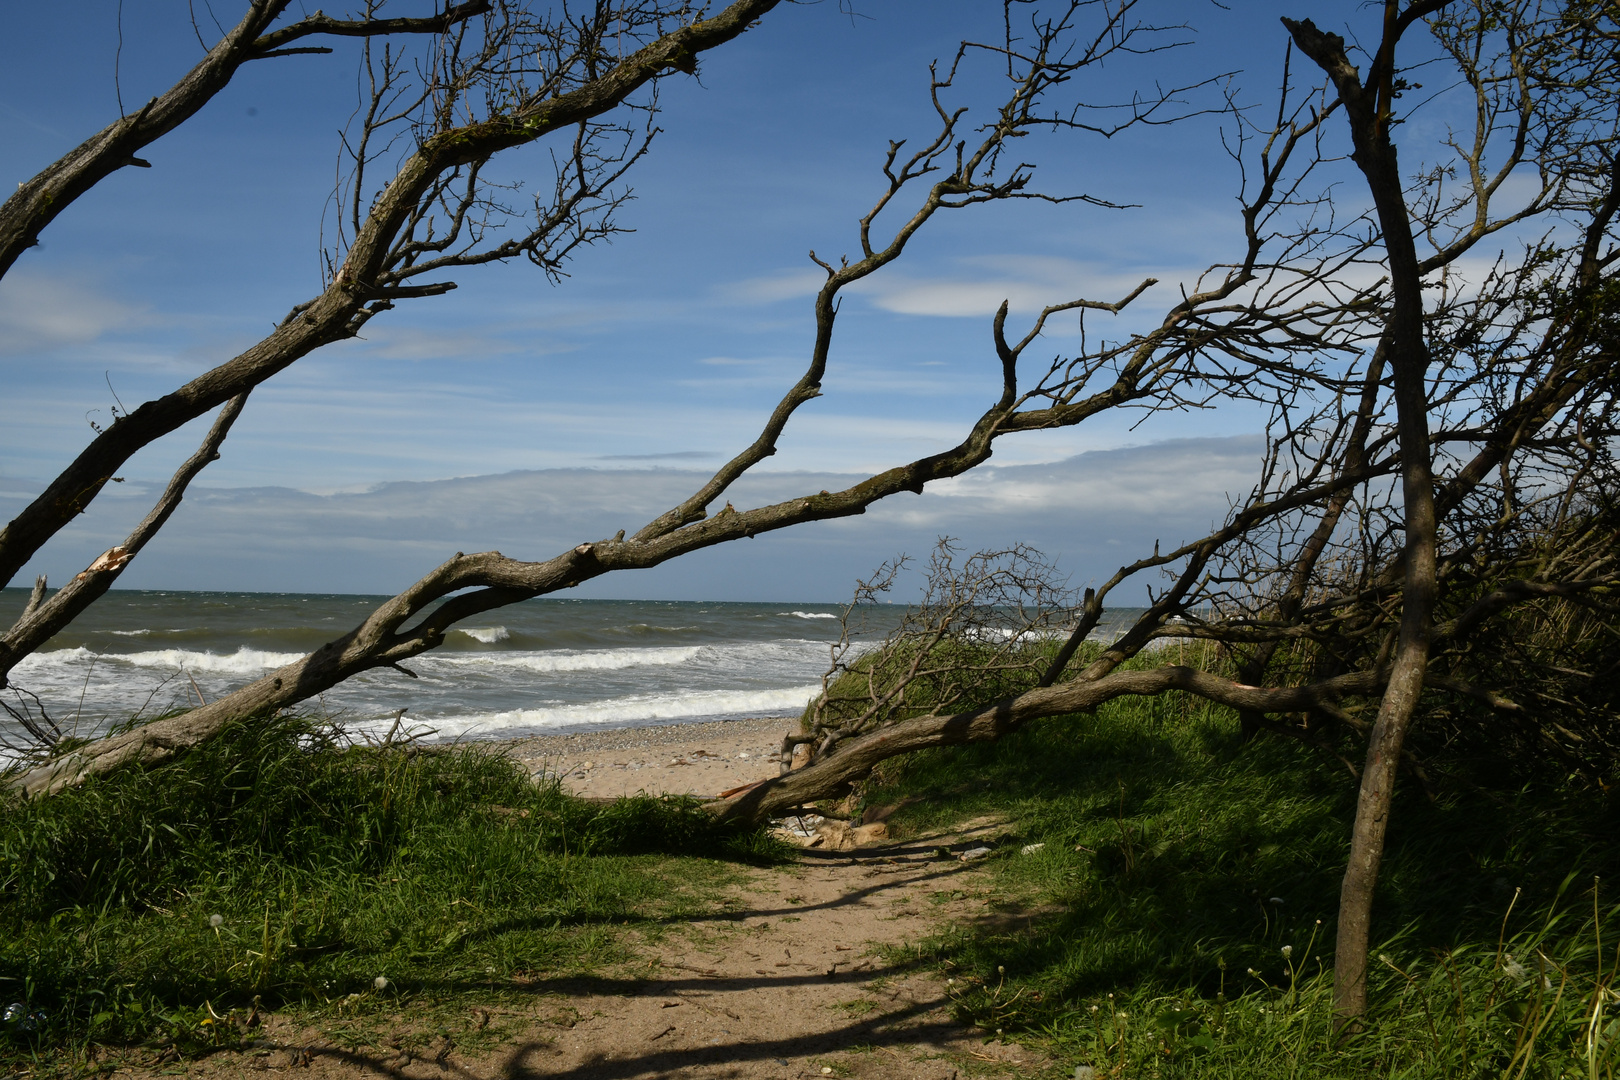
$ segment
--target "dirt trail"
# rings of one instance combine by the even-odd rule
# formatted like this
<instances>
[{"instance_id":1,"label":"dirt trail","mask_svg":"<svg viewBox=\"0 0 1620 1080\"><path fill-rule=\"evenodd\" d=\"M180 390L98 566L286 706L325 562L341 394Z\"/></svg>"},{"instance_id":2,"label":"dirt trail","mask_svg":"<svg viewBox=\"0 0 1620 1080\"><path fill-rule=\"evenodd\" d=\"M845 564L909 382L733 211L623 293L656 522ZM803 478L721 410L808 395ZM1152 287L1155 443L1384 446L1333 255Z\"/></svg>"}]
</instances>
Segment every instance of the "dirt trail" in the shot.
<instances>
[{"instance_id":1,"label":"dirt trail","mask_svg":"<svg viewBox=\"0 0 1620 1080\"><path fill-rule=\"evenodd\" d=\"M344 1050L272 1017L263 1034L273 1049L221 1054L188 1066L190 1076L230 1076L270 1071L301 1078L405 1077L480 1080L647 1080L678 1077L684 1080L795 1080L828 1076L906 1080L949 1080L970 1075L1033 1076L1046 1064L1019 1046L990 1042L951 1020L946 983L933 967L887 966L878 949L914 941L949 920L966 923L1007 917L986 905L984 873L974 865L936 857L936 848L993 836L994 823L972 830L846 853L807 852L796 865L752 871L721 913L672 925L660 941L644 943L638 963L597 979L536 980L532 1005L506 1009L496 1020L512 1034L493 1052L473 1055L443 1037L409 1055L393 1049L371 1052Z\"/></svg>"}]
</instances>

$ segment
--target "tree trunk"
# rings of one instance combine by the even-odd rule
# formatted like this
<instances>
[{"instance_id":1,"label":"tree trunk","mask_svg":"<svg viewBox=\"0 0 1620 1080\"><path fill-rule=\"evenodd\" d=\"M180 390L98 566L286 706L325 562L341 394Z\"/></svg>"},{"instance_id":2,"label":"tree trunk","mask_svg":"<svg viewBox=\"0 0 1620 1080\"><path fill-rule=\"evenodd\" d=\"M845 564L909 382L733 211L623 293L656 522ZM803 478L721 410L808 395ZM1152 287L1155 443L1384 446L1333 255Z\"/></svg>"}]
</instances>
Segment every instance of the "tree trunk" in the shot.
<instances>
[{"instance_id":1,"label":"tree trunk","mask_svg":"<svg viewBox=\"0 0 1620 1080\"><path fill-rule=\"evenodd\" d=\"M1388 259L1392 305L1388 334L1401 459L1405 540L1401 627L1391 673L1369 741L1341 895L1335 955L1334 1008L1337 1028L1344 1030L1367 1012L1367 964L1373 900L1403 743L1421 693L1426 670L1436 582L1436 518L1427 408L1428 352L1424 341L1422 279L1395 148L1389 136L1394 92L1395 49L1403 32L1418 19L1446 5L1444 0L1413 4L1402 14L1395 0L1385 0L1383 37L1364 86L1339 36L1321 32L1309 21L1283 20L1299 47L1330 76L1344 103L1354 146L1352 157L1364 175L1375 204Z\"/></svg>"}]
</instances>

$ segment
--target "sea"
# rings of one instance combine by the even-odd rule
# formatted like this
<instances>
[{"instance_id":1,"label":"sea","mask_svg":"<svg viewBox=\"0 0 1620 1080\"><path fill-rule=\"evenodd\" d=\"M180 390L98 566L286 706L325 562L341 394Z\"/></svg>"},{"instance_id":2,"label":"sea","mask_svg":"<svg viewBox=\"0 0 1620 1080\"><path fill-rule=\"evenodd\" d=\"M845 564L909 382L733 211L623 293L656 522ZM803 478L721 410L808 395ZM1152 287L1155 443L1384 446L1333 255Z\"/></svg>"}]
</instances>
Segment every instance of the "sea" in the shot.
<instances>
[{"instance_id":1,"label":"sea","mask_svg":"<svg viewBox=\"0 0 1620 1080\"><path fill-rule=\"evenodd\" d=\"M385 733L403 708L403 726L426 739L491 739L616 727L798 715L820 690L845 624L843 606L823 604L596 600L547 597L502 608L451 631L444 645L405 663L417 678L384 668L351 679L301 706L360 737ZM13 671L4 696L12 708L43 708L62 730L88 737L135 716L153 716L211 701L307 653L356 626L387 596L113 590ZM864 605L848 623L856 649L877 643L898 624L906 609L897 605ZM27 602L26 589L0 589L0 619L10 626ZM15 721L0 712L0 743L21 733ZM1096 635L1107 638L1112 621Z\"/></svg>"}]
</instances>

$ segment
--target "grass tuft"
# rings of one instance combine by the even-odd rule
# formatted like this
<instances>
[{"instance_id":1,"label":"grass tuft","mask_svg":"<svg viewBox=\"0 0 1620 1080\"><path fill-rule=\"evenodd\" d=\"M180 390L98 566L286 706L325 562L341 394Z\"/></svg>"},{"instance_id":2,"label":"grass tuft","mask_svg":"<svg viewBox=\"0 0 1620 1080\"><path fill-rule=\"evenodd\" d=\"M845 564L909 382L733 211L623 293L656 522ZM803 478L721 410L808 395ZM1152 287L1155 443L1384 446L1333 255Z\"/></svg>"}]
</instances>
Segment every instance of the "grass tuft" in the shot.
<instances>
[{"instance_id":1,"label":"grass tuft","mask_svg":"<svg viewBox=\"0 0 1620 1080\"><path fill-rule=\"evenodd\" d=\"M0 1021L0 1057L57 1046L163 1039L196 1049L241 1036L225 1017L245 1018L257 1006L355 1010L500 987L529 975L597 967L627 955L615 927L696 912L735 872L730 862L770 860L780 852L764 834L719 825L692 800L636 798L602 806L569 797L555 785L534 785L516 764L476 745L443 750L343 748L303 719L279 719L239 726L163 768L117 772L51 799L0 806L0 1012L15 1003L11 1021Z\"/></svg>"}]
</instances>

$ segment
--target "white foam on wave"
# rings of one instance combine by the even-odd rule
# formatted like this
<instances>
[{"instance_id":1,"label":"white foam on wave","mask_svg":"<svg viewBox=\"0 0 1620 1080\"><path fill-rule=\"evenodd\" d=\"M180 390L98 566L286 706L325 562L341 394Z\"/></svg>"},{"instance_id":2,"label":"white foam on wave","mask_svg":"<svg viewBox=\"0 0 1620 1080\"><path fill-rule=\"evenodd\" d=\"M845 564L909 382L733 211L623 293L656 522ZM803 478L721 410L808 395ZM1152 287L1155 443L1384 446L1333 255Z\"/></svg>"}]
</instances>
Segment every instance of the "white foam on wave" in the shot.
<instances>
[{"instance_id":1,"label":"white foam on wave","mask_svg":"<svg viewBox=\"0 0 1620 1080\"><path fill-rule=\"evenodd\" d=\"M538 672L560 672L623 669L642 666L662 666L688 663L704 650L702 646L640 649L623 649L584 651L566 650L542 652L487 654L472 656L449 654L430 656L429 665L486 668L514 668Z\"/></svg>"},{"instance_id":2,"label":"white foam on wave","mask_svg":"<svg viewBox=\"0 0 1620 1080\"><path fill-rule=\"evenodd\" d=\"M416 720L418 725L434 728L439 738L454 738L469 735L487 735L510 730L597 726L716 717L790 713L802 710L821 689L820 683L772 690L715 690L666 695L636 695L590 703ZM385 731L392 722L392 716L351 725L355 729Z\"/></svg>"},{"instance_id":3,"label":"white foam on wave","mask_svg":"<svg viewBox=\"0 0 1620 1080\"><path fill-rule=\"evenodd\" d=\"M235 653L224 654L182 649L167 649L128 653L98 653L83 647L35 653L19 663L17 670L56 675L68 669L81 669L84 664L92 661L98 665L126 664L141 668L172 669L229 674L249 674L277 668L302 658L304 654L296 652L272 652L241 647Z\"/></svg>"},{"instance_id":4,"label":"white foam on wave","mask_svg":"<svg viewBox=\"0 0 1620 1080\"><path fill-rule=\"evenodd\" d=\"M508 640L510 636L506 626L496 626L492 627L479 627L457 628L455 632L462 633L484 644L491 644Z\"/></svg>"},{"instance_id":5,"label":"white foam on wave","mask_svg":"<svg viewBox=\"0 0 1620 1080\"><path fill-rule=\"evenodd\" d=\"M788 617L786 616L798 617L804 619L836 619L840 617L836 614L830 613L817 613L794 610L794 611L777 613L779 616Z\"/></svg>"},{"instance_id":6,"label":"white foam on wave","mask_svg":"<svg viewBox=\"0 0 1620 1080\"><path fill-rule=\"evenodd\" d=\"M110 632L115 636L144 636L152 634L154 631L147 629L139 629L125 631L115 630Z\"/></svg>"},{"instance_id":7,"label":"white foam on wave","mask_svg":"<svg viewBox=\"0 0 1620 1080\"><path fill-rule=\"evenodd\" d=\"M56 672L97 656L93 651L83 647L36 652L22 659L13 670L37 674Z\"/></svg>"},{"instance_id":8,"label":"white foam on wave","mask_svg":"<svg viewBox=\"0 0 1620 1080\"><path fill-rule=\"evenodd\" d=\"M121 662L144 668L181 669L191 671L230 674L247 674L275 669L300 659L306 654L298 652L275 652L250 649L244 646L231 655L183 649L166 649L127 654L100 654L100 662Z\"/></svg>"},{"instance_id":9,"label":"white foam on wave","mask_svg":"<svg viewBox=\"0 0 1620 1080\"><path fill-rule=\"evenodd\" d=\"M977 627L963 635L970 640L985 644L996 643L1006 643L1027 644L1036 642L1066 640L1072 633L1071 629L1051 627L1018 630L1006 627Z\"/></svg>"}]
</instances>

